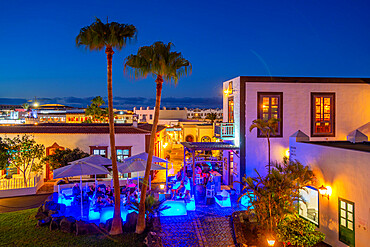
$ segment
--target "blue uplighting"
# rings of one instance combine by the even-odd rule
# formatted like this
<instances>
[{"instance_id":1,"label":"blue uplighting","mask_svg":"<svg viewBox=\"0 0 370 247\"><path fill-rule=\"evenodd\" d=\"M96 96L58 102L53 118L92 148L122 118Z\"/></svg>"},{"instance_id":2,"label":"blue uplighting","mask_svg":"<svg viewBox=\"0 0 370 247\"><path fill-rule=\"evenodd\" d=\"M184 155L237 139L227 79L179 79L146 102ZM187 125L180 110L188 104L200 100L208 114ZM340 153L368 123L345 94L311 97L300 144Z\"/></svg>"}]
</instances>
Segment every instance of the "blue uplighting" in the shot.
<instances>
[{"instance_id":1,"label":"blue uplighting","mask_svg":"<svg viewBox=\"0 0 370 247\"><path fill-rule=\"evenodd\" d=\"M170 206L170 208L162 211L163 212L161 212L163 216L182 216L187 215L187 210L186 203L183 201L174 201L168 200L170 201L165 201L163 204L163 206Z\"/></svg>"}]
</instances>

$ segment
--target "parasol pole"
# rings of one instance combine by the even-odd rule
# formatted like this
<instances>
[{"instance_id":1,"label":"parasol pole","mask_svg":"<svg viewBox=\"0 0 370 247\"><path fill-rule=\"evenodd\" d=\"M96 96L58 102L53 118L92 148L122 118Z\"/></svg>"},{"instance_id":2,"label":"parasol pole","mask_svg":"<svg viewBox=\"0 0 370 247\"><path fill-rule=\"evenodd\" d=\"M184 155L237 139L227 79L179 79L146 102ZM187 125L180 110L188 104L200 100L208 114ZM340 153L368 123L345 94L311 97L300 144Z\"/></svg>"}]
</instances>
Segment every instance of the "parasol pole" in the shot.
<instances>
[{"instance_id":1,"label":"parasol pole","mask_svg":"<svg viewBox=\"0 0 370 247\"><path fill-rule=\"evenodd\" d=\"M166 188L165 193L167 193L168 185L168 160L166 163L166 185L165 190Z\"/></svg>"},{"instance_id":2,"label":"parasol pole","mask_svg":"<svg viewBox=\"0 0 370 247\"><path fill-rule=\"evenodd\" d=\"M95 175L95 195L96 193L97 188L97 184L96 173Z\"/></svg>"},{"instance_id":3,"label":"parasol pole","mask_svg":"<svg viewBox=\"0 0 370 247\"><path fill-rule=\"evenodd\" d=\"M82 177L80 174L80 195L81 199L80 197L81 201L80 199L81 203L81 218L83 218L83 207L82 192Z\"/></svg>"},{"instance_id":4,"label":"parasol pole","mask_svg":"<svg viewBox=\"0 0 370 247\"><path fill-rule=\"evenodd\" d=\"M151 175L149 175L149 190L151 190Z\"/></svg>"}]
</instances>

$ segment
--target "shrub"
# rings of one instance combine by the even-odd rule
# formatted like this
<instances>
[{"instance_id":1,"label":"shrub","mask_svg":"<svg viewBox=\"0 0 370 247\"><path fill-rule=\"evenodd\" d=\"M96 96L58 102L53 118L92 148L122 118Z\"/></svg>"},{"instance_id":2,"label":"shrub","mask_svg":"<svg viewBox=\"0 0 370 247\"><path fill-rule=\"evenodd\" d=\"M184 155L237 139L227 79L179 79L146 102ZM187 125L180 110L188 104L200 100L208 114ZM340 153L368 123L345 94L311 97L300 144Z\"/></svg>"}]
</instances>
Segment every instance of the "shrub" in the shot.
<instances>
[{"instance_id":1,"label":"shrub","mask_svg":"<svg viewBox=\"0 0 370 247\"><path fill-rule=\"evenodd\" d=\"M296 215L289 215L283 220L279 224L276 229L276 234L278 241L292 245L299 246L309 247L314 245L324 240L326 235L316 230L316 226L312 223L304 219L303 219Z\"/></svg>"},{"instance_id":2,"label":"shrub","mask_svg":"<svg viewBox=\"0 0 370 247\"><path fill-rule=\"evenodd\" d=\"M164 206L163 204L165 200L161 201L160 201L153 196L152 195L148 195L145 200L145 208L146 212L145 212L147 219L153 218L156 215L160 215L161 211L171 208L168 206ZM131 208L136 211L139 212L139 203L133 200L132 205L130 205Z\"/></svg>"},{"instance_id":3,"label":"shrub","mask_svg":"<svg viewBox=\"0 0 370 247\"><path fill-rule=\"evenodd\" d=\"M256 170L257 177L243 177L243 194L239 197L239 201L244 196L248 197L250 204L248 208L248 213L253 214L257 220L259 229L264 232L267 230L271 233L273 233L278 224L288 215L296 213L296 204L300 199L299 190L312 183L314 179L313 171L309 170L308 166L304 166L297 161L290 161L285 157L283 164L275 164L272 168L270 173L265 176L261 176Z\"/></svg>"}]
</instances>

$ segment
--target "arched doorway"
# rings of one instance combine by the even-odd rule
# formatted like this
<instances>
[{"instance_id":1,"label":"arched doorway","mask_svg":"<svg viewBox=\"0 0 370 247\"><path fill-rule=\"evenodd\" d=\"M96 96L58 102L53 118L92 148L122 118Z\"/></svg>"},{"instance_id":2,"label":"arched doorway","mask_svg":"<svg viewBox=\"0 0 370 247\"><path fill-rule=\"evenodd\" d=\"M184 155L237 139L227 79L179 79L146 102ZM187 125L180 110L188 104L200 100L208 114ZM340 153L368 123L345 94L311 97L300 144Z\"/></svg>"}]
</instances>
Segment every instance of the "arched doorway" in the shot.
<instances>
[{"instance_id":1,"label":"arched doorway","mask_svg":"<svg viewBox=\"0 0 370 247\"><path fill-rule=\"evenodd\" d=\"M46 148L46 156L51 155L53 155L57 149L64 150L65 148L61 146L59 146L56 142L51 146ZM45 179L48 180L52 179L52 172L50 171L50 167L48 163L46 163L46 166Z\"/></svg>"},{"instance_id":2,"label":"arched doorway","mask_svg":"<svg viewBox=\"0 0 370 247\"><path fill-rule=\"evenodd\" d=\"M185 141L188 142L194 142L194 136L192 135L188 135L185 137Z\"/></svg>"}]
</instances>

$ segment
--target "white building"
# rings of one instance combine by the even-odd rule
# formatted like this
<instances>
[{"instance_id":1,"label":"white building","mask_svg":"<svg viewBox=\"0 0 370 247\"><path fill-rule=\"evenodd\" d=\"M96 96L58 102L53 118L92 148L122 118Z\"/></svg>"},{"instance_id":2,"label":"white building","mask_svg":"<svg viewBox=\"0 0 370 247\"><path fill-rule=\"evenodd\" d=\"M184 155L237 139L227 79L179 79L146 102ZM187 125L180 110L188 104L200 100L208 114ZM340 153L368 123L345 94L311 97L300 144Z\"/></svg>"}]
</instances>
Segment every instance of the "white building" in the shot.
<instances>
[{"instance_id":1,"label":"white building","mask_svg":"<svg viewBox=\"0 0 370 247\"><path fill-rule=\"evenodd\" d=\"M202 109L197 108L193 109L188 109L187 115L188 119L206 119L207 115L211 113L215 113L217 117L217 119L222 119L223 111L223 110L218 108L214 109L211 108L207 109Z\"/></svg>"},{"instance_id":2,"label":"white building","mask_svg":"<svg viewBox=\"0 0 370 247\"><path fill-rule=\"evenodd\" d=\"M370 143L365 133L370 134L370 123L349 134L347 139L352 141L314 141L302 132L296 132L290 139L290 158L298 160L304 165L309 165L314 172L317 179L315 187L311 187L306 191L301 192L307 203L300 203L299 210L299 214L317 225L320 231L326 234L325 242L333 246L343 247L346 246L357 246L364 247L369 246L370 238L369 230L370 216L370 210L369 206L370 202L369 194L370 182ZM319 192L320 188L327 191L327 196L321 195Z\"/></svg>"},{"instance_id":3,"label":"white building","mask_svg":"<svg viewBox=\"0 0 370 247\"><path fill-rule=\"evenodd\" d=\"M187 108L178 108L180 107L172 108L168 108L164 107L159 110L159 124L168 124L172 122L178 122L179 120L183 120L187 119ZM147 108L140 107L139 109L135 107L134 107L133 111L138 117L138 122L142 122L153 123L154 117L154 108L147 107Z\"/></svg>"},{"instance_id":4,"label":"white building","mask_svg":"<svg viewBox=\"0 0 370 247\"><path fill-rule=\"evenodd\" d=\"M268 162L267 147L267 141L256 129L250 132L249 128L253 120L260 118L267 119L274 117L281 119L277 131L277 135L271 138L271 161L281 161L289 147L289 136L299 129L309 134L312 141L326 141L345 140L348 133L369 122L370 118L370 79L348 78L323 78L301 77L260 77L240 76L223 83L224 94L223 99L223 122L215 125L215 136L241 147L239 155L235 155L231 152L224 152L224 159L227 159L228 165L223 172L223 182L234 186L235 190L240 191L239 185L233 181L240 181L245 174L249 176L254 175L254 168L262 173L266 172L265 166Z\"/></svg>"}]
</instances>

